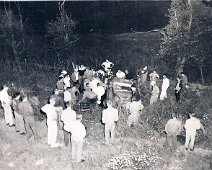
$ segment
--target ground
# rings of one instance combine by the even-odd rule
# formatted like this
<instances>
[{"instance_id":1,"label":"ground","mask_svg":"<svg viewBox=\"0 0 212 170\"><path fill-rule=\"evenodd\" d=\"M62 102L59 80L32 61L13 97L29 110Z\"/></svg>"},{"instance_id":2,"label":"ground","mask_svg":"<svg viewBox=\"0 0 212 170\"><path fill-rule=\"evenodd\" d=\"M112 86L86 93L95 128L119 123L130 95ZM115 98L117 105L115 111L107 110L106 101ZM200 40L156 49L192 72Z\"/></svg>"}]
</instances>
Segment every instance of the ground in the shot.
<instances>
[{"instance_id":1,"label":"ground","mask_svg":"<svg viewBox=\"0 0 212 170\"><path fill-rule=\"evenodd\" d=\"M186 152L183 146L179 144L178 148L174 154L170 155L163 147L164 138L162 138L155 140L139 138L141 139L119 137L117 138L114 145L110 147L104 145L103 126L101 123L84 121L86 127L88 132L86 137L83 156L85 160L85 162L78 164L71 163L71 149L63 146L61 147L52 149L47 144L47 129L44 121L36 123L39 130L39 136L42 138L35 142L33 138L27 139L26 136L20 135L16 132L14 127L10 127L6 126L3 119L0 120L1 149L2 153L0 163L1 169L5 170L9 169L24 170L33 170L37 169L44 170L56 170L60 169L67 170L82 170L102 170L107 169L106 165L112 157L123 154L134 148L135 149L149 147L156 147L160 150L160 156L164 160L159 168L153 167L150 169L173 170L211 170L211 165L212 151L210 150L202 149L197 147L193 152ZM63 143L62 129L61 131L60 129L58 137L58 142Z\"/></svg>"}]
</instances>

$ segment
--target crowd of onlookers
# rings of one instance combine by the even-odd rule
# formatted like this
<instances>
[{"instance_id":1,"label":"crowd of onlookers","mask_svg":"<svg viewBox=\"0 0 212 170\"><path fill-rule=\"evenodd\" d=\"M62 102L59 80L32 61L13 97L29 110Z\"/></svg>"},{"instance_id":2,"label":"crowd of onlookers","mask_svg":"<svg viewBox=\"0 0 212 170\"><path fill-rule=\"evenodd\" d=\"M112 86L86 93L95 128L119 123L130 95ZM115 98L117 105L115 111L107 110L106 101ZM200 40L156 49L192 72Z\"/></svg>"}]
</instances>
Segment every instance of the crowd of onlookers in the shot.
<instances>
[{"instance_id":1,"label":"crowd of onlookers","mask_svg":"<svg viewBox=\"0 0 212 170\"><path fill-rule=\"evenodd\" d=\"M158 87L159 75L155 70L149 74L148 67L146 66L137 71L137 89L133 85L133 81L123 81L128 79L129 73L126 69L125 71L118 70L114 76L112 69L114 64L108 60L102 63L102 69L97 71L83 65L78 66L73 64L73 71L70 75L66 70L62 71L59 77L52 95L50 96L47 104L41 107L41 111L45 113L47 118L48 138L48 143L52 148L62 146L57 141L58 130L63 130L64 138L64 145L69 146L71 141L72 153L72 159L74 162L78 162L82 161L83 144L86 133L86 129L81 121L83 118L76 106L86 102L94 112L96 107L101 108L102 112L102 121L105 125L105 144L109 146L114 143L116 122L119 120L119 109L115 104L112 96L115 95L113 89L113 82L114 78L121 90L123 86L132 92L132 96L125 106L125 110L129 115L127 120L127 124L129 127L136 125L144 107L140 97L140 93L136 94L137 91L139 92L141 86L148 82L151 90L150 105L152 105L159 100L164 100L168 97L167 92L170 85L170 81L165 73L162 77L162 84L160 88ZM11 97L8 93L9 87L5 84L0 93L0 97L1 105L3 109L6 123L10 127L15 126L17 132L21 135L25 135L29 138L33 135L35 140L39 139L36 124L34 117L35 112L31 102L30 103L28 94L17 92ZM171 149L175 148L177 139L176 136L182 131L182 122L178 115L174 113L172 115L173 118L168 121L165 127L165 131L167 135L166 141L164 146L170 146ZM195 118L193 113L191 113L189 118L184 125L186 132L186 139L185 148L193 150L196 132L197 129L204 129L198 118ZM174 88L177 103L181 103L181 98L180 96L182 89L188 89L188 81L185 74L181 74L177 78L175 89Z\"/></svg>"}]
</instances>

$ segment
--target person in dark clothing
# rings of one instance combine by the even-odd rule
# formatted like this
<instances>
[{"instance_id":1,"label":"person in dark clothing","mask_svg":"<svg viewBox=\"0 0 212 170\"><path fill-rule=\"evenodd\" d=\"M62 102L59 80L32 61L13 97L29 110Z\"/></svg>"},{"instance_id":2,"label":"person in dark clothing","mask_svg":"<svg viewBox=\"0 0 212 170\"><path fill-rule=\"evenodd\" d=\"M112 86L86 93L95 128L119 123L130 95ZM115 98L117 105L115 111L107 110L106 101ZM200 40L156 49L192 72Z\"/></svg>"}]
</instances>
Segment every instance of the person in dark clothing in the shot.
<instances>
[{"instance_id":1,"label":"person in dark clothing","mask_svg":"<svg viewBox=\"0 0 212 170\"><path fill-rule=\"evenodd\" d=\"M34 117L34 112L33 108L31 104L28 100L28 97L26 96L24 96L23 101L19 104L18 105L18 109L19 113L23 116L24 121L26 130L26 134L29 139L32 135L34 136L34 140L38 139L38 135L37 131L36 124Z\"/></svg>"},{"instance_id":2,"label":"person in dark clothing","mask_svg":"<svg viewBox=\"0 0 212 170\"><path fill-rule=\"evenodd\" d=\"M183 87L181 79L178 77L177 78L177 83L175 88L175 92L176 102L178 103L182 102L181 101L180 95L182 90L182 85Z\"/></svg>"}]
</instances>

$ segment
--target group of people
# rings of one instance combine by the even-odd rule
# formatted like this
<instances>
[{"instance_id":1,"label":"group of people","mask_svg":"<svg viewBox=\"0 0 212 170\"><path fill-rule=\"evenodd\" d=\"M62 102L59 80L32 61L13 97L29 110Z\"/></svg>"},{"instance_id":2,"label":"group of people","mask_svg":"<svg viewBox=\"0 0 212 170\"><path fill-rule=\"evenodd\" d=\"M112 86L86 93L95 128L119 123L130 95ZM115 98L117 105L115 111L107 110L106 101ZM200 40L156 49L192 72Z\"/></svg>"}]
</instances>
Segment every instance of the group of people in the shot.
<instances>
[{"instance_id":1,"label":"group of people","mask_svg":"<svg viewBox=\"0 0 212 170\"><path fill-rule=\"evenodd\" d=\"M76 107L79 103L86 102L91 106L98 107L102 109L102 123L105 124L105 144L109 146L114 143L116 122L119 120L119 108L114 104L114 100L110 98L111 86L111 81L113 76L119 79L124 79L127 77L128 71L124 71L118 70L116 74L114 75L111 70L114 64L108 60L107 60L100 65L104 68L97 71L83 65L76 66L73 63L74 71L70 74L64 69L59 76L57 83L52 95L49 98L48 103L41 107L41 111L46 114L47 120L48 138L47 142L52 149L62 145L56 141L57 139L58 130L63 130L64 138L64 144L67 148L70 144L72 148L72 158L73 162L79 162L83 161L82 156L84 139L86 135L86 129L82 122L83 117L79 110ZM35 112L27 94L21 94L20 92L16 92L12 98L8 93L8 86L4 85L0 95L1 106L2 106L4 112L6 124L11 127L15 126L17 132L22 135L26 134L28 138L33 135L35 140L39 139L36 123L34 118ZM157 84L159 77L158 73L155 71L148 75L148 68L146 66L140 70L137 75L139 87L146 83L149 75L149 82L152 93L150 100L150 105L155 103L158 99L163 100L167 97L167 89L169 88L170 82L166 75L164 73L161 89L161 94ZM131 101L126 102L126 112L129 114L127 122L129 127L136 125L144 107L139 96L140 95L134 95ZM187 120L185 125L186 133L186 142L185 147L193 148L196 130L202 127L198 119L194 118L191 114L191 118ZM173 119L168 122L165 128L167 135L167 139L166 143L176 142L176 135L180 132L181 124L174 114ZM182 79L182 74L178 79L175 91L177 102L180 102L180 92L183 87ZM185 82L188 80L183 80Z\"/></svg>"}]
</instances>

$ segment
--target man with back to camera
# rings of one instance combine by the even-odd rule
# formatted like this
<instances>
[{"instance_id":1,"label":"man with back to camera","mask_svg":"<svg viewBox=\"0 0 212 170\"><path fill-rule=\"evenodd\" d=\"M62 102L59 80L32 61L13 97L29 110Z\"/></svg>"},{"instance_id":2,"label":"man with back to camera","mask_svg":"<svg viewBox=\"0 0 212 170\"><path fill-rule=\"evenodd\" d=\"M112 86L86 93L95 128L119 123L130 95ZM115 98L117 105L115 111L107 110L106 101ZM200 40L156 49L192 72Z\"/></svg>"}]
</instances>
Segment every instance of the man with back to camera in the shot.
<instances>
[{"instance_id":1,"label":"man with back to camera","mask_svg":"<svg viewBox=\"0 0 212 170\"><path fill-rule=\"evenodd\" d=\"M112 102L108 100L107 105L108 108L103 110L102 113L102 123L106 124L105 125L105 141L106 145L110 146L111 145L114 143L115 133L115 126L117 125L114 123L118 121L118 110L116 109L112 106Z\"/></svg>"}]
</instances>

